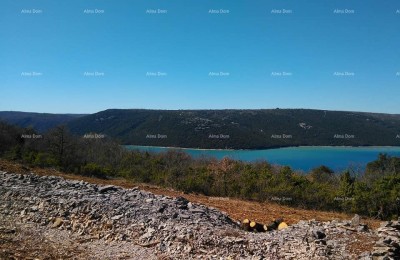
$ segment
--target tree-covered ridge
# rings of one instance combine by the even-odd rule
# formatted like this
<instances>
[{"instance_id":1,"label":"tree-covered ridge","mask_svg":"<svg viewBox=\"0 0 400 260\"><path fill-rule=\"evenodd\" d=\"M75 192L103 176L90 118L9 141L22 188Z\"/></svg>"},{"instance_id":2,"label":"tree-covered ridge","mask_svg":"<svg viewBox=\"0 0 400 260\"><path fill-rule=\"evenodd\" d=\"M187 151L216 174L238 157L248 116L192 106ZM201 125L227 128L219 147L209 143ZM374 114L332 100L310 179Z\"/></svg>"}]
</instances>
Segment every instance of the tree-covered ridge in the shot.
<instances>
[{"instance_id":1,"label":"tree-covered ridge","mask_svg":"<svg viewBox=\"0 0 400 260\"><path fill-rule=\"evenodd\" d=\"M92 132L102 133L116 139L121 144L193 148L238 149L255 149L294 146L393 146L400 145L400 115L315 110L297 109L241 110L120 110L112 109L79 118L68 123L71 132L80 135Z\"/></svg>"},{"instance_id":2,"label":"tree-covered ridge","mask_svg":"<svg viewBox=\"0 0 400 260\"><path fill-rule=\"evenodd\" d=\"M45 132L59 125L63 124L80 117L85 115L82 114L61 114L39 113L22 112L8 111L0 111L0 120L22 127L29 127L34 129L39 132Z\"/></svg>"},{"instance_id":3,"label":"tree-covered ridge","mask_svg":"<svg viewBox=\"0 0 400 260\"><path fill-rule=\"evenodd\" d=\"M382 219L389 219L400 216L400 158L392 157L382 154L374 161L367 165L365 172L360 172L350 168L343 172L335 173L324 165L306 173L297 172L286 166L275 166L265 161L250 163L225 158L221 160L210 158L194 159L184 152L174 151L157 154L135 151L127 151L110 138L85 138L71 135L66 127L60 126L37 138L21 138L21 136L32 136L36 133L30 129L24 129L0 123L0 156L9 160L17 160L29 165L43 167L55 167L66 172L103 178L122 177L135 182L149 183L188 192L194 192L212 196L225 196L260 201L270 201L291 206L311 209L349 212Z\"/></svg>"}]
</instances>

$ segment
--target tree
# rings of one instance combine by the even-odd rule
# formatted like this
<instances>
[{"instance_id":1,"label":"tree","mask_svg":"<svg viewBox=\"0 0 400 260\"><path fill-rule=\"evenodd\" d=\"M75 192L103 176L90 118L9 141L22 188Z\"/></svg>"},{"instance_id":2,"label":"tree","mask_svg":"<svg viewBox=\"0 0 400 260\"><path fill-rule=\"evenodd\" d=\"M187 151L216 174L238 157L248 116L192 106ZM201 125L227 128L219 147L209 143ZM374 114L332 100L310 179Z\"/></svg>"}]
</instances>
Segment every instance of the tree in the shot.
<instances>
[{"instance_id":1,"label":"tree","mask_svg":"<svg viewBox=\"0 0 400 260\"><path fill-rule=\"evenodd\" d=\"M400 174L400 158L388 156L387 154L381 154L383 153L379 154L378 159L372 162L368 163L366 168L365 175L364 177L368 184L370 184L386 176L392 175L396 175Z\"/></svg>"},{"instance_id":2,"label":"tree","mask_svg":"<svg viewBox=\"0 0 400 260\"><path fill-rule=\"evenodd\" d=\"M21 135L23 131L19 127L13 126L3 122L0 122L0 156L4 154L4 153L8 151L12 154L9 156L13 158L11 159L20 159L21 157L21 148L23 144L23 140L21 137Z\"/></svg>"},{"instance_id":3,"label":"tree","mask_svg":"<svg viewBox=\"0 0 400 260\"><path fill-rule=\"evenodd\" d=\"M329 183L333 181L334 181L335 177L333 170L325 166L319 166L321 167L314 168L309 175L311 180L311 181L319 183Z\"/></svg>"},{"instance_id":4,"label":"tree","mask_svg":"<svg viewBox=\"0 0 400 260\"><path fill-rule=\"evenodd\" d=\"M352 208L354 197L354 188L355 178L351 176L350 171L346 170L340 177L338 195L339 195L342 207L345 211L350 211Z\"/></svg>"},{"instance_id":5,"label":"tree","mask_svg":"<svg viewBox=\"0 0 400 260\"><path fill-rule=\"evenodd\" d=\"M223 159L217 162L214 162L209 165L209 169L217 175L216 179L217 181L222 180L222 195L224 196L228 196L228 185L227 176L233 168L234 166L234 161L228 158L229 157L224 157Z\"/></svg>"},{"instance_id":6,"label":"tree","mask_svg":"<svg viewBox=\"0 0 400 260\"><path fill-rule=\"evenodd\" d=\"M56 160L58 165L60 166L64 166L66 162L66 158L67 154L71 149L73 145L73 140L72 136L68 133L66 126L62 125L56 127L48 132L47 137L47 141L48 139L50 153L53 155Z\"/></svg>"}]
</instances>

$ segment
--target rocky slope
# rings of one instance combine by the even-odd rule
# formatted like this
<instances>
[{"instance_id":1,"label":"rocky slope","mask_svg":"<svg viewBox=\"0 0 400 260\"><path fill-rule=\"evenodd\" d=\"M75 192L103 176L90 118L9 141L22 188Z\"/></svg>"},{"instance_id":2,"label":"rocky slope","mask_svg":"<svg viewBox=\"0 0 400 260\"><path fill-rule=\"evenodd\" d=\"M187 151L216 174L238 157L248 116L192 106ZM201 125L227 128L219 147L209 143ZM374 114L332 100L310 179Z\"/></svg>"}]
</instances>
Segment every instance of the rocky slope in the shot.
<instances>
[{"instance_id":1,"label":"rocky slope","mask_svg":"<svg viewBox=\"0 0 400 260\"><path fill-rule=\"evenodd\" d=\"M181 197L174 198L145 192L136 188L126 189L114 186L104 186L78 181L70 181L56 176L40 176L33 174L19 174L0 172L0 249L0 258L21 259L29 252L15 254L16 248L7 248L6 238L10 240L11 234L27 230L43 237L40 243L56 244L56 249L65 253L64 258L89 259L190 259L198 258L254 259L381 259L385 256L397 259L399 252L399 232L400 226L398 222L386 222L377 232L368 230L356 217L351 221L334 221L328 222L302 221L284 230L265 233L252 233L241 230L238 223L231 219L225 214L215 209L192 203ZM36 257L42 260L41 251L36 251ZM356 241L360 245L356 248L349 247Z\"/></svg>"}]
</instances>

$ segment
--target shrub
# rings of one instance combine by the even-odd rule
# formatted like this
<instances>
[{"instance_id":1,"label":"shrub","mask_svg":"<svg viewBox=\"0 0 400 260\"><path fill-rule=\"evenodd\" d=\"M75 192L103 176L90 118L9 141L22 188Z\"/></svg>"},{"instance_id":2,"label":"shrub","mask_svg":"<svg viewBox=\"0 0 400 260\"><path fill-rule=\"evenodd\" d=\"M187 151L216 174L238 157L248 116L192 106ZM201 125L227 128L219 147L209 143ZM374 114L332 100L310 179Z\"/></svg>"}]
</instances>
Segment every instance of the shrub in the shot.
<instances>
[{"instance_id":1,"label":"shrub","mask_svg":"<svg viewBox=\"0 0 400 260\"><path fill-rule=\"evenodd\" d=\"M84 166L83 166L81 170L81 174L87 176L92 176L100 178L106 178L108 175L109 171L106 169L94 163L89 163Z\"/></svg>"}]
</instances>

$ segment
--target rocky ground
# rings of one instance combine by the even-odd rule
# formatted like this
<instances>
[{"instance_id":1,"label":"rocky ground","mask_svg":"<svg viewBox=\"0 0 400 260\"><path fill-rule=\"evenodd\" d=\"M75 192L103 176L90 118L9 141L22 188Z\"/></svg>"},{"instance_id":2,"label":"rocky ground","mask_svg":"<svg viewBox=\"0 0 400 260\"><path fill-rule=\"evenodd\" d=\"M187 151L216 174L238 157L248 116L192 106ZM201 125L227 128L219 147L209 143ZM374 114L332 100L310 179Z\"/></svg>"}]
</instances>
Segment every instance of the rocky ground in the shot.
<instances>
[{"instance_id":1,"label":"rocky ground","mask_svg":"<svg viewBox=\"0 0 400 260\"><path fill-rule=\"evenodd\" d=\"M240 225L219 210L190 202L184 198L157 195L134 188L126 189L110 185L105 186L53 176L40 176L33 174L19 174L0 172L0 259L197 259L358 259L397 259L399 255L399 234L400 226L398 222L384 222L378 230L370 230L356 217L351 221L342 221L334 220L329 222L301 221L283 230L264 233L252 233L241 230Z\"/></svg>"}]
</instances>

